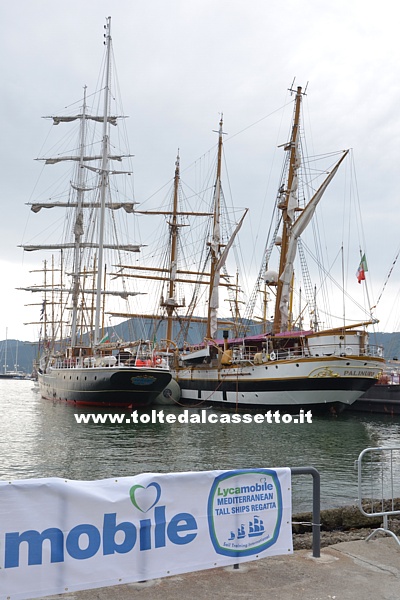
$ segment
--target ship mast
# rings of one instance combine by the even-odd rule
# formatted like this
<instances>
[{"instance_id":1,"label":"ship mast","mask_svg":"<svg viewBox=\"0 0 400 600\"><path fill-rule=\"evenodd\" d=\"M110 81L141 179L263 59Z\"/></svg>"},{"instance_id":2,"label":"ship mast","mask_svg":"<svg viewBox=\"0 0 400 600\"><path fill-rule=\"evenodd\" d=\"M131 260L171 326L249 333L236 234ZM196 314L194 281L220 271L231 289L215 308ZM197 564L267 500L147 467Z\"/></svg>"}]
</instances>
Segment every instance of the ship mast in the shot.
<instances>
[{"instance_id":1,"label":"ship mast","mask_svg":"<svg viewBox=\"0 0 400 600\"><path fill-rule=\"evenodd\" d=\"M217 167L216 181L214 192L214 208L213 231L212 238L210 244L211 259L210 274L210 287L206 334L207 339L213 338L217 334L218 326L219 291L221 271L224 266L231 247L242 225L248 209L245 210L235 229L226 245L221 243L220 219L221 217L221 173L222 153L223 119L221 115L219 131ZM225 246L223 252L221 253L222 246Z\"/></svg>"},{"instance_id":2,"label":"ship mast","mask_svg":"<svg viewBox=\"0 0 400 600\"><path fill-rule=\"evenodd\" d=\"M217 168L215 187L214 186L213 228L212 239L210 243L211 260L210 273L210 285L208 309L207 322L206 337L211 338L215 335L217 328L218 289L219 279L217 271L217 266L221 245L220 221L221 213L221 172L223 136L223 117L221 116L218 133L218 145Z\"/></svg>"},{"instance_id":3,"label":"ship mast","mask_svg":"<svg viewBox=\"0 0 400 600\"><path fill-rule=\"evenodd\" d=\"M75 243L72 282L72 311L71 334L71 345L76 347L77 337L78 303L79 295L81 262L81 243L83 232L83 212L82 205L84 190L85 173L83 168L84 162L84 158L86 130L86 112L87 108L86 101L86 85L84 88L84 96L80 127L80 150L78 174L77 189L77 198L76 217L74 229Z\"/></svg>"},{"instance_id":4,"label":"ship mast","mask_svg":"<svg viewBox=\"0 0 400 600\"><path fill-rule=\"evenodd\" d=\"M166 336L167 340L172 340L173 332L173 313L175 309L183 306L178 304L175 296L176 292L176 288L178 261L178 234L180 225L178 223L178 197L180 177L180 158L178 153L175 165L174 188L173 198L172 217L171 222L169 222L171 243L170 258L169 280L168 285L168 297L164 300L162 297L160 305L166 309L167 315L167 327Z\"/></svg>"},{"instance_id":5,"label":"ship mast","mask_svg":"<svg viewBox=\"0 0 400 600\"><path fill-rule=\"evenodd\" d=\"M108 124L108 118L110 87L111 38L111 16L106 19L105 31L106 57L106 71L104 91L103 135L102 148L101 182L100 203L100 214L98 260L97 282L95 316L94 339L94 345L98 344L100 340L100 324L101 308L102 286L104 255L104 232L105 220L106 198L106 191L108 187L109 173L109 147Z\"/></svg>"},{"instance_id":6,"label":"ship mast","mask_svg":"<svg viewBox=\"0 0 400 600\"><path fill-rule=\"evenodd\" d=\"M297 206L297 185L298 153L300 112L302 97L302 87L297 87L295 102L294 116L290 143L284 148L290 151L288 178L284 197L279 205L282 212L282 234L281 249L275 308L273 327L273 333L275 334L281 331L282 324L281 311L281 302L282 298L283 282L281 278L285 267L291 226L293 221L293 213L291 208L295 200Z\"/></svg>"},{"instance_id":7,"label":"ship mast","mask_svg":"<svg viewBox=\"0 0 400 600\"><path fill-rule=\"evenodd\" d=\"M291 291L293 284L294 263L299 238L310 222L315 212L317 206L329 184L332 180L349 151L345 150L340 158L303 209L298 207L297 190L297 175L300 164L299 141L299 123L300 107L302 96L301 87L297 87L295 109L291 140L285 149L290 151L290 158L287 189L282 192L278 206L282 212L283 228L281 246L281 251L273 330L274 334L284 331L290 330L291 326L289 312ZM295 218L296 211L300 211L300 215Z\"/></svg>"}]
</instances>

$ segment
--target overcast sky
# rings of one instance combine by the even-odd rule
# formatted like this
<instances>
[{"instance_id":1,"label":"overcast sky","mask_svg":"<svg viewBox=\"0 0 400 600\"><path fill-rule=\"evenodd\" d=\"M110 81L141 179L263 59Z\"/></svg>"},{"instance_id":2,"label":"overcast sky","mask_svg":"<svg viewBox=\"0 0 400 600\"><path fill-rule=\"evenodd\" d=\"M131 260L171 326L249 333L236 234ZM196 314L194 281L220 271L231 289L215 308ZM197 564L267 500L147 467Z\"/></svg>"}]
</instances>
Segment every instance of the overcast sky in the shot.
<instances>
[{"instance_id":1,"label":"overcast sky","mask_svg":"<svg viewBox=\"0 0 400 600\"><path fill-rule=\"evenodd\" d=\"M112 16L112 38L124 108L129 117L128 129L134 161L136 200L146 199L172 177L176 152L179 147L183 164L189 164L213 146L220 113L224 113L227 155L232 154L230 185L237 205L251 208L243 232L249 241L261 239L260 218L266 218L265 231L271 210L261 211L262 202L274 202L278 180L271 179L271 162L282 161L275 148L286 140L292 110L288 89L296 76L296 85L307 85L307 116L312 124L312 144L318 154L352 147L356 166L358 191L363 209L363 248L368 257L371 305L377 300L400 243L399 227L400 151L398 18L393 1L338 0L328 3L317 0L112 0L70 0L66 3L49 0L18 0L2 5L2 32L0 39L2 62L1 124L2 154L0 262L2 285L0 300L0 339L7 337L34 340L36 329L22 325L33 316L24 305L30 298L14 289L22 285L30 264L18 245L26 239L31 220L28 203L41 167L34 159L38 156L49 127L40 117L54 113L80 98L83 85L95 86L103 52L102 37L106 16ZM400 277L398 265L377 308L378 330L400 330L395 303ZM354 276L355 293L362 294ZM360 257L354 255L354 274ZM278 111L287 104L286 112Z\"/></svg>"}]
</instances>

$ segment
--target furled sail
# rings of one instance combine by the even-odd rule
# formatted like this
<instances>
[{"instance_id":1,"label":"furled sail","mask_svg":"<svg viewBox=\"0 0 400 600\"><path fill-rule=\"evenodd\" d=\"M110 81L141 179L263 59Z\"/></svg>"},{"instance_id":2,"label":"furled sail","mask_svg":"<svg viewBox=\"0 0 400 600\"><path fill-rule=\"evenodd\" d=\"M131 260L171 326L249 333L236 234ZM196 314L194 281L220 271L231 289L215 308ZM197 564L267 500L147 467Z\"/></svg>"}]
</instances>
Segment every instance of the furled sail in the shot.
<instances>
[{"instance_id":1,"label":"furled sail","mask_svg":"<svg viewBox=\"0 0 400 600\"><path fill-rule=\"evenodd\" d=\"M219 258L215 268L214 280L211 282L212 290L210 299L211 317L211 326L210 328L212 337L216 334L218 327L217 319L219 304L219 292L220 274L221 270L225 264L229 251L234 241L236 236L240 229L247 213L249 209L245 209L245 211L237 225L230 239L223 252Z\"/></svg>"},{"instance_id":2,"label":"furled sail","mask_svg":"<svg viewBox=\"0 0 400 600\"><path fill-rule=\"evenodd\" d=\"M56 125L60 124L62 122L72 122L78 119L84 118L87 120L92 120L101 123L105 122L103 116L95 116L84 114L78 114L80 115L64 116L56 116L42 117L45 118L49 118L53 119L53 124ZM107 117L107 122L115 126L117 125L117 119L123 117L111 116L111 115Z\"/></svg>"},{"instance_id":3,"label":"furled sail","mask_svg":"<svg viewBox=\"0 0 400 600\"><path fill-rule=\"evenodd\" d=\"M294 154L293 177L289 194L287 208L287 214L291 222L293 223L295 214L295 211L298 206L298 170L300 166L300 157L298 145L298 131L296 131L295 147Z\"/></svg>"},{"instance_id":4,"label":"furled sail","mask_svg":"<svg viewBox=\"0 0 400 600\"><path fill-rule=\"evenodd\" d=\"M20 246L26 251L49 250L55 250L70 249L75 247L75 243L66 243L62 244L35 245L26 245ZM141 245L131 245L103 244L103 248L107 249L124 251L133 252L140 252ZM81 248L91 248L98 249L100 244L94 243L90 243L86 242L81 244Z\"/></svg>"},{"instance_id":5,"label":"furled sail","mask_svg":"<svg viewBox=\"0 0 400 600\"><path fill-rule=\"evenodd\" d=\"M101 290L101 295L104 296L110 295L120 297L124 299L128 299L128 297L135 296L144 294L141 292L131 292L124 290L119 291L117 290ZM18 290L34 292L48 292L50 289L50 286L32 286L26 287L17 288ZM69 292L65 288L61 287L52 286L51 291L54 293ZM97 290L90 289L82 289L81 293L89 295L95 295Z\"/></svg>"},{"instance_id":6,"label":"furled sail","mask_svg":"<svg viewBox=\"0 0 400 600\"><path fill-rule=\"evenodd\" d=\"M31 206L31 210L35 213L38 213L41 209L46 208L76 208L79 206L82 208L100 208L100 203L87 203L83 202L79 203L73 202L49 202L45 203L26 203ZM133 213L136 202L113 202L111 203L107 202L105 206L109 209L113 210L117 210L122 208L128 213ZM71 186L75 189L78 188L75 186ZM85 190L80 191L87 191L87 187Z\"/></svg>"},{"instance_id":7,"label":"furled sail","mask_svg":"<svg viewBox=\"0 0 400 600\"><path fill-rule=\"evenodd\" d=\"M284 331L288 325L288 310L290 290L290 286L293 274L293 266L296 255L298 239L308 225L312 218L316 208L326 189L336 173L340 165L348 153L348 149L343 155L316 192L300 215L290 228L290 238L286 258L285 267L280 279L283 284L280 304L281 324L281 330Z\"/></svg>"}]
</instances>

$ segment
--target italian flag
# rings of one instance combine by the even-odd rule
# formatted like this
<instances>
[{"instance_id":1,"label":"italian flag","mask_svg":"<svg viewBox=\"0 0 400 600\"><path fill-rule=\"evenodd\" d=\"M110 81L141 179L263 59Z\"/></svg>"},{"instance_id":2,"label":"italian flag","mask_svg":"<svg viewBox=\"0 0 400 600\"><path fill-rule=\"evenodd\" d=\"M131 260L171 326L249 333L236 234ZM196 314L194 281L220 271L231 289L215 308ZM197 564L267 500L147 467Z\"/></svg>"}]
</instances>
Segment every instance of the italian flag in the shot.
<instances>
[{"instance_id":1,"label":"italian flag","mask_svg":"<svg viewBox=\"0 0 400 600\"><path fill-rule=\"evenodd\" d=\"M359 283L361 283L361 281L365 280L365 274L368 270L365 254L363 254L356 274L358 282Z\"/></svg>"},{"instance_id":2,"label":"italian flag","mask_svg":"<svg viewBox=\"0 0 400 600\"><path fill-rule=\"evenodd\" d=\"M104 343L109 342L109 336L108 331L102 338L99 342L99 344L100 344Z\"/></svg>"}]
</instances>

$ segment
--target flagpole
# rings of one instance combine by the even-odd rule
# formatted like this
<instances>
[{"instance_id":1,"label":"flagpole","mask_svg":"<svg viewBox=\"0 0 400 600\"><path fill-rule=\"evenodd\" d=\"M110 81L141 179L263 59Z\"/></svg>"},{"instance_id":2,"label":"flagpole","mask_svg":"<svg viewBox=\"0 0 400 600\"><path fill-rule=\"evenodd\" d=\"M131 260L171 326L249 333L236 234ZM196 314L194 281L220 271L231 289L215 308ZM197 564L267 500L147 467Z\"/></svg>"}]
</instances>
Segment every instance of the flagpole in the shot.
<instances>
[{"instance_id":1,"label":"flagpole","mask_svg":"<svg viewBox=\"0 0 400 600\"><path fill-rule=\"evenodd\" d=\"M343 292L342 293L343 313L343 325L345 328L346 324L346 319L345 315L346 309L346 304L344 291L345 289L345 280L344 259L344 251L343 244L342 242L341 248L341 252L342 272L342 288Z\"/></svg>"},{"instance_id":2,"label":"flagpole","mask_svg":"<svg viewBox=\"0 0 400 600\"><path fill-rule=\"evenodd\" d=\"M368 267L365 253L362 252L360 248L360 254L361 258L359 267L357 273L358 282L365 281L365 291L367 299L367 304L369 308L369 314L371 321L372 319L371 305L366 277L366 272L368 272Z\"/></svg>"}]
</instances>

